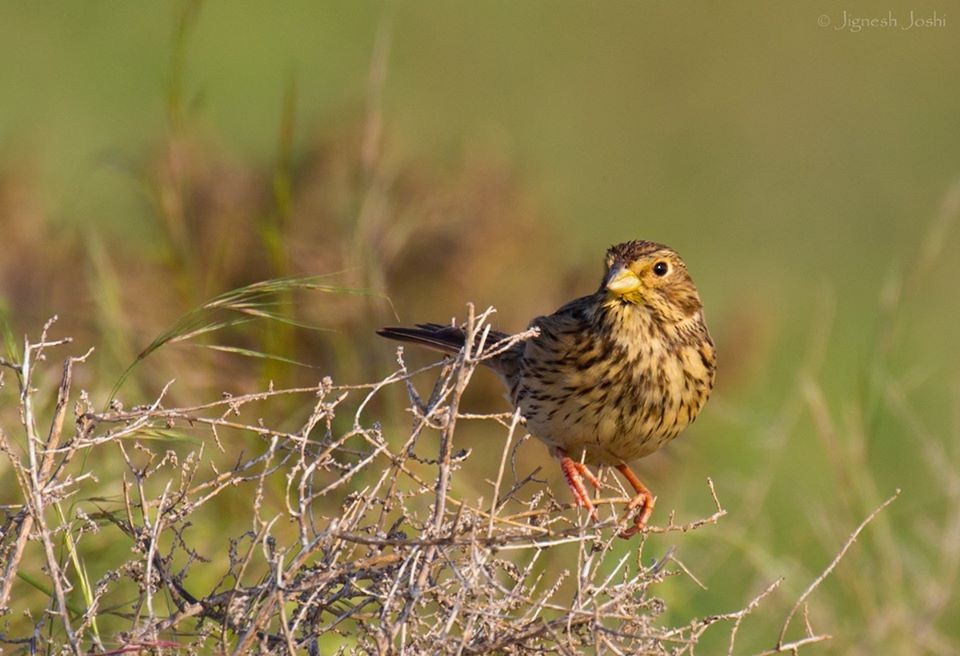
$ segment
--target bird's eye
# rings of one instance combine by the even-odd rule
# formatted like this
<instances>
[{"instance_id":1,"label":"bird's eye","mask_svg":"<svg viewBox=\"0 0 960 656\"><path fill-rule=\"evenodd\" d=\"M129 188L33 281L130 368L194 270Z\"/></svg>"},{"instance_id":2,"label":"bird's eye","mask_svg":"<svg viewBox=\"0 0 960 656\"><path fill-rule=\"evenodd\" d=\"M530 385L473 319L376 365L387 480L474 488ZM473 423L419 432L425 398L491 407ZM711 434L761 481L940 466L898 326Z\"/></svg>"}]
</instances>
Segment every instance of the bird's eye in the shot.
<instances>
[{"instance_id":1,"label":"bird's eye","mask_svg":"<svg viewBox=\"0 0 960 656\"><path fill-rule=\"evenodd\" d=\"M667 274L669 270L668 264L663 261L658 261L653 267L653 272L658 276L663 276Z\"/></svg>"}]
</instances>

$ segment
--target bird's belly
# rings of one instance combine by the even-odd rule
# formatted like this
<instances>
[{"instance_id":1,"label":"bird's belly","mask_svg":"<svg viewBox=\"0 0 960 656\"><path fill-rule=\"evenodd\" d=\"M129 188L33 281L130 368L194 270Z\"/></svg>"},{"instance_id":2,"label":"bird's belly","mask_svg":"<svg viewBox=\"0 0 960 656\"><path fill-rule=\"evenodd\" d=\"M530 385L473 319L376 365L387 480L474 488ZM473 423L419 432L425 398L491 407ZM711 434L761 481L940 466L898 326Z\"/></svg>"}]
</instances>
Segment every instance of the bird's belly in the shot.
<instances>
[{"instance_id":1,"label":"bird's belly","mask_svg":"<svg viewBox=\"0 0 960 656\"><path fill-rule=\"evenodd\" d=\"M517 404L526 420L529 432L550 446L562 449L575 459L583 458L589 464L615 465L641 458L659 449L679 434L693 420L703 403L697 398L689 398L674 383L671 375L659 377L659 385L650 378L643 379L628 377L624 380L609 379L616 371L592 377L578 370L559 377L559 383L546 386L535 380L528 380L517 397Z\"/></svg>"},{"instance_id":2,"label":"bird's belly","mask_svg":"<svg viewBox=\"0 0 960 656\"><path fill-rule=\"evenodd\" d=\"M559 406L560 412L552 416L535 411L526 410L521 406L521 412L527 420L527 427L530 433L551 446L561 448L577 460L583 455L584 461L590 464L614 465L644 457L663 446L677 434L679 430L666 431L658 428L657 421L644 421L638 416L625 416L621 409L606 404L595 410L585 408L577 401L570 401Z\"/></svg>"}]
</instances>

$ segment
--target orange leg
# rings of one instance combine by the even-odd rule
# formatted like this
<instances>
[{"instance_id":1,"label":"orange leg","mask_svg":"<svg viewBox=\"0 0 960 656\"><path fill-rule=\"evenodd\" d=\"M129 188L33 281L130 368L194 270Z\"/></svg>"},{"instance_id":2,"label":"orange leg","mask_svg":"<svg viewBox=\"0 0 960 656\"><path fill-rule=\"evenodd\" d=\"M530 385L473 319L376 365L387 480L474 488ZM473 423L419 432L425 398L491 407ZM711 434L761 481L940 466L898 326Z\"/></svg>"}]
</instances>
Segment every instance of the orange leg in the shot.
<instances>
[{"instance_id":1,"label":"orange leg","mask_svg":"<svg viewBox=\"0 0 960 656\"><path fill-rule=\"evenodd\" d=\"M637 493L627 506L627 514L639 507L639 510L633 520L633 525L619 534L620 538L630 538L643 528L652 513L656 500L649 489L645 486L624 462L616 467Z\"/></svg>"},{"instance_id":2,"label":"orange leg","mask_svg":"<svg viewBox=\"0 0 960 656\"><path fill-rule=\"evenodd\" d=\"M584 464L571 458L563 450L558 450L561 468L564 474L567 483L573 494L576 504L587 509L594 521L598 519L598 514L590 498L583 481L585 479L598 489L600 488L600 482L596 477Z\"/></svg>"}]
</instances>

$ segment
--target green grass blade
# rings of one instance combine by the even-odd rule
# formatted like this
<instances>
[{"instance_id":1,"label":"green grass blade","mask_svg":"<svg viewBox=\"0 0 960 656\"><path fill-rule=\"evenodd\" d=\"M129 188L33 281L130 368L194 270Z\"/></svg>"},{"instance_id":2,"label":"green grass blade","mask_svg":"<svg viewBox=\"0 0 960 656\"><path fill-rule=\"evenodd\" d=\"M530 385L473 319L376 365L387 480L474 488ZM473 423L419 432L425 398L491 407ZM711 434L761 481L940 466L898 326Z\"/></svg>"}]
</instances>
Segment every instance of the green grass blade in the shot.
<instances>
[{"instance_id":1,"label":"green grass blade","mask_svg":"<svg viewBox=\"0 0 960 656\"><path fill-rule=\"evenodd\" d=\"M276 321L310 330L323 330L318 327L302 323L289 316L270 311L269 307L286 307L284 296L296 290L313 291L333 294L367 296L383 296L370 291L344 287L329 283L332 275L276 278L257 282L225 292L185 314L150 343L123 372L111 390L108 401L112 401L123 384L139 364L157 350L168 344L181 342L255 320ZM262 353L251 351L244 354L254 357L264 357ZM293 360L269 356L293 364L300 364ZM232 352L242 353L241 348Z\"/></svg>"}]
</instances>

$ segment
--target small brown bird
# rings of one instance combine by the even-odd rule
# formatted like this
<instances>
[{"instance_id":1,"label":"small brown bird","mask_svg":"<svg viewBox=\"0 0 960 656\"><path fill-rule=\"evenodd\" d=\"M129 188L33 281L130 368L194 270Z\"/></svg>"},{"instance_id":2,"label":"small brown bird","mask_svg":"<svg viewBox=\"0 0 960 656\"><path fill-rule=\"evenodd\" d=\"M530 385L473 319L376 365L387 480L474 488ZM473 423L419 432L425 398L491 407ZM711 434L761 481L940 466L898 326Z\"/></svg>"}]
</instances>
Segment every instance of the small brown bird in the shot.
<instances>
[{"instance_id":1,"label":"small brown bird","mask_svg":"<svg viewBox=\"0 0 960 656\"><path fill-rule=\"evenodd\" d=\"M638 509L631 527L620 535L629 538L646 524L656 499L626 463L648 455L668 443L696 418L712 391L717 356L704 319L700 297L683 261L672 248L648 241L630 241L607 249L604 277L596 293L573 300L550 315L535 318L530 325L540 330L538 335L518 343L487 362L508 387L510 401L520 410L530 433L546 443L557 457L576 502L597 517L583 480L599 488L599 481L584 464L615 466L636 492L626 511ZM456 353L464 346L465 334L461 327L422 323L414 328L388 327L377 331L381 336L421 344L446 353ZM492 344L509 336L493 331L487 341Z\"/></svg>"}]
</instances>

